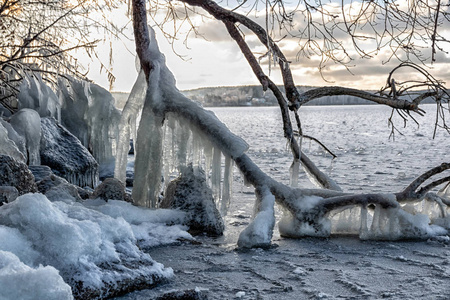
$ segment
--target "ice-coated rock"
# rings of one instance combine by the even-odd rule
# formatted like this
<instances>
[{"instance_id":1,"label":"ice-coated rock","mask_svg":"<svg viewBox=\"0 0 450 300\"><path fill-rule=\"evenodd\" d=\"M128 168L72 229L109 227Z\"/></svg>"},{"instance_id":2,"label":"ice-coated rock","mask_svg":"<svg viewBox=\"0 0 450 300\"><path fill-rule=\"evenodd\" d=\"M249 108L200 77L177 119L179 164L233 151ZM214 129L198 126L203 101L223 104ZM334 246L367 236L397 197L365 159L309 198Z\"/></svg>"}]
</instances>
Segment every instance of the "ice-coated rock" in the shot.
<instances>
[{"instance_id":1,"label":"ice-coated rock","mask_svg":"<svg viewBox=\"0 0 450 300\"><path fill-rule=\"evenodd\" d=\"M41 165L40 156L40 151L41 129L40 123L41 119L38 113L31 109L24 108L19 111L12 116L10 120L10 124L19 135L25 138L25 143L27 163L29 165Z\"/></svg>"},{"instance_id":2,"label":"ice-coated rock","mask_svg":"<svg viewBox=\"0 0 450 300\"><path fill-rule=\"evenodd\" d=\"M201 169L192 167L192 164L182 169L181 176L169 183L168 187L166 191L166 196L160 204L160 208L176 208L187 212L186 221L192 231L204 232L211 236L218 236L223 234L224 228L223 220L219 212L216 207L211 189L207 186L205 175Z\"/></svg>"},{"instance_id":3,"label":"ice-coated rock","mask_svg":"<svg viewBox=\"0 0 450 300\"><path fill-rule=\"evenodd\" d=\"M43 165L39 165L41 166L30 166L28 167L30 171L31 171L35 178L35 181L38 182L45 178L46 177L51 176L53 173L50 167Z\"/></svg>"},{"instance_id":4,"label":"ice-coated rock","mask_svg":"<svg viewBox=\"0 0 450 300\"><path fill-rule=\"evenodd\" d=\"M86 186L95 187L98 180L98 164L86 148L82 145L78 139L67 130L56 122L54 118L42 118L41 122L42 128L41 153L41 161L43 165L47 165L52 169L53 173L64 178L70 183L82 187Z\"/></svg>"},{"instance_id":5,"label":"ice-coated rock","mask_svg":"<svg viewBox=\"0 0 450 300\"><path fill-rule=\"evenodd\" d=\"M115 200L123 200L128 202L132 202L130 196L125 192L125 188L124 184L117 179L113 178L107 178L95 189L91 197L92 199L100 198L106 201L110 199Z\"/></svg>"},{"instance_id":6,"label":"ice-coated rock","mask_svg":"<svg viewBox=\"0 0 450 300\"><path fill-rule=\"evenodd\" d=\"M10 111L1 104L0 105L0 117L10 117L12 115Z\"/></svg>"},{"instance_id":7,"label":"ice-coated rock","mask_svg":"<svg viewBox=\"0 0 450 300\"><path fill-rule=\"evenodd\" d=\"M0 206L4 204L2 203L8 203L14 201L19 195L18 191L15 187L11 186L0 186Z\"/></svg>"},{"instance_id":8,"label":"ice-coated rock","mask_svg":"<svg viewBox=\"0 0 450 300\"><path fill-rule=\"evenodd\" d=\"M15 187L18 191L19 195L31 192L36 192L37 188L33 174L29 170L25 164L20 162L9 156L4 155L0 155L0 186L11 186Z\"/></svg>"},{"instance_id":9,"label":"ice-coated rock","mask_svg":"<svg viewBox=\"0 0 450 300\"><path fill-rule=\"evenodd\" d=\"M8 137L8 131L5 127L1 121L0 124L0 154L5 155L12 157L18 161L21 162L26 163L26 160L23 154L18 148L15 142ZM6 123L5 125L10 127L12 128L9 124L9 123L4 122Z\"/></svg>"}]
</instances>

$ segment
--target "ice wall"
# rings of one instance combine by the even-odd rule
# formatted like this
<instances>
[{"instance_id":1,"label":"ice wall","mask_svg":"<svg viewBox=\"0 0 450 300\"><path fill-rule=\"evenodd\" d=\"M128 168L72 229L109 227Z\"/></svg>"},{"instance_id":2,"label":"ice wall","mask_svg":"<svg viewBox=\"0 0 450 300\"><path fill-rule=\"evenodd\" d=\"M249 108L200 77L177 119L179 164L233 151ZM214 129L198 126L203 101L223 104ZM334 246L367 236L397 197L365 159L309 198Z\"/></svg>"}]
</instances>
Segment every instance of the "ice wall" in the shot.
<instances>
[{"instance_id":1,"label":"ice wall","mask_svg":"<svg viewBox=\"0 0 450 300\"><path fill-rule=\"evenodd\" d=\"M0 154L7 155L12 157L18 161L24 163L26 163L26 159L22 153L18 148L14 141L9 138L7 129L5 128L2 122L0 122Z\"/></svg>"},{"instance_id":2,"label":"ice wall","mask_svg":"<svg viewBox=\"0 0 450 300\"><path fill-rule=\"evenodd\" d=\"M93 155L100 164L106 163L112 160L115 153L116 146L117 128L120 118L120 113L114 106L114 99L108 91L95 84L73 79L60 79L58 83L60 91L59 95L62 103L61 114L62 124L82 142L82 143Z\"/></svg>"},{"instance_id":3,"label":"ice wall","mask_svg":"<svg viewBox=\"0 0 450 300\"><path fill-rule=\"evenodd\" d=\"M18 105L19 109L25 108L29 108L34 110L38 112L41 117L53 117L60 122L60 112L61 106L58 97L48 85L44 83L40 75L38 74L28 75L26 74L20 87L20 91L18 97Z\"/></svg>"},{"instance_id":4,"label":"ice wall","mask_svg":"<svg viewBox=\"0 0 450 300\"><path fill-rule=\"evenodd\" d=\"M35 110L25 108L20 110L16 113L10 118L10 123L13 128L18 135L24 137L25 141L26 156L28 165L41 165L40 152L41 128L41 119L39 115Z\"/></svg>"}]
</instances>

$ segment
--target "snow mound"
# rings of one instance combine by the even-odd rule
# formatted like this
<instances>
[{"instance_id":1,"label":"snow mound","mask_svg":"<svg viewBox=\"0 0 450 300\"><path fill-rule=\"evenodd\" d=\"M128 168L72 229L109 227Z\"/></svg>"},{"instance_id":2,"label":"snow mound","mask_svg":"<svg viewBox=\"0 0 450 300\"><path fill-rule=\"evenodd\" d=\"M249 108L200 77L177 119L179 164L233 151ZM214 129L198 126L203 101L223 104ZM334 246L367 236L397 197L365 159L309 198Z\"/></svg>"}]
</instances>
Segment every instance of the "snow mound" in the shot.
<instances>
[{"instance_id":1,"label":"snow mound","mask_svg":"<svg viewBox=\"0 0 450 300\"><path fill-rule=\"evenodd\" d=\"M35 268L30 267L22 262L16 255L10 252L0 250L0 287L0 299L12 299L31 300L36 299L59 300L73 299L70 286L64 282L63 278L59 274L58 270L50 266L39 266Z\"/></svg>"},{"instance_id":2,"label":"snow mound","mask_svg":"<svg viewBox=\"0 0 450 300\"><path fill-rule=\"evenodd\" d=\"M87 206L77 202L50 202L43 194L25 194L14 201L0 207L0 238L4 241L9 241L0 245L0 256L18 266L7 268L1 265L0 273L6 278L8 274L14 275L17 268L28 274L48 273L53 283L57 284L63 280L71 286L75 297L80 299L110 297L121 291L152 286L173 276L173 270L156 262L137 246L138 241L146 246L154 246L175 241L179 238L192 238L181 226L165 226L164 222L176 223L183 219L183 214L179 212L152 213L148 210L142 210L127 203L116 201L111 201L103 205L97 200L88 201ZM60 296L55 298L44 296L38 299L70 299Z\"/></svg>"}]
</instances>

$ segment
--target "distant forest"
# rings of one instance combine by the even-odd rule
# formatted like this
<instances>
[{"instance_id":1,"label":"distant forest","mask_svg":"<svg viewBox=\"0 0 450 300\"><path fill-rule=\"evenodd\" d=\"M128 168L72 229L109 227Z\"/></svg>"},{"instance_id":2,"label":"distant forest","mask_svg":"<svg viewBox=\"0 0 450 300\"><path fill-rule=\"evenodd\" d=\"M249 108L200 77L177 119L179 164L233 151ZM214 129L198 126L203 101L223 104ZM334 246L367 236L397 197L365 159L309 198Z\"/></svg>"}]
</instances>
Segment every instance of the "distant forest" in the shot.
<instances>
[{"instance_id":1,"label":"distant forest","mask_svg":"<svg viewBox=\"0 0 450 300\"><path fill-rule=\"evenodd\" d=\"M277 106L277 100L270 90L264 92L261 86L255 86L216 87L199 88L197 89L182 91L187 97L202 104L205 107L230 106ZM351 96L342 95L338 96L329 96L316 99L306 104L307 105L353 105L374 104L374 103L366 100ZM128 93L114 92L112 93L116 100L116 106L121 110L127 99ZM297 88L301 94L309 89L317 88L313 86L298 86ZM428 103L426 101L422 103Z\"/></svg>"}]
</instances>

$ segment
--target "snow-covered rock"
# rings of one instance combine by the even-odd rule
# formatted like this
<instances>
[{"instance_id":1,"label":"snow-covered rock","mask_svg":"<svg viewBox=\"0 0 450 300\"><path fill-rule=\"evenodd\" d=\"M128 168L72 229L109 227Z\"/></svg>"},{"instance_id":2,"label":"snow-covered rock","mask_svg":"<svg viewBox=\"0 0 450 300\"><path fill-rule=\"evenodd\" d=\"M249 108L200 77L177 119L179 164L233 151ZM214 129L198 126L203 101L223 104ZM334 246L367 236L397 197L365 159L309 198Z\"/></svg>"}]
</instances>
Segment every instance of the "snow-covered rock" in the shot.
<instances>
[{"instance_id":1,"label":"snow-covered rock","mask_svg":"<svg viewBox=\"0 0 450 300\"><path fill-rule=\"evenodd\" d=\"M25 139L25 145L26 153L23 153L27 159L27 165L41 165L40 154L41 128L40 123L41 119L38 113L31 109L24 108L14 114L10 119L10 123L16 132Z\"/></svg>"},{"instance_id":2,"label":"snow-covered rock","mask_svg":"<svg viewBox=\"0 0 450 300\"><path fill-rule=\"evenodd\" d=\"M52 118L42 118L41 122L42 128L41 153L41 163L50 167L55 174L64 178L71 183L82 187L86 186L95 187L98 180L98 164L86 148L82 145L78 139L67 130L61 126Z\"/></svg>"},{"instance_id":3,"label":"snow-covered rock","mask_svg":"<svg viewBox=\"0 0 450 300\"><path fill-rule=\"evenodd\" d=\"M169 183L166 191L166 195L160 205L161 208L175 208L187 212L186 223L192 231L197 231L204 232L211 236L218 236L223 234L224 228L223 220L215 204L211 189L207 186L205 175L201 169L192 167L192 164L182 169L181 176Z\"/></svg>"},{"instance_id":4,"label":"snow-covered rock","mask_svg":"<svg viewBox=\"0 0 450 300\"><path fill-rule=\"evenodd\" d=\"M7 204L0 207L0 246L0 270L0 299L52 299L70 299L69 290L62 280L70 286L75 299L103 299L140 288L148 288L173 276L173 271L156 262L147 254L138 249L136 236L131 224L122 217L113 217L75 202L49 201L43 194L26 194ZM1 297L6 293L14 292L7 283L20 290L17 298ZM122 214L129 215L126 207L122 206L120 210ZM62 293L57 296L51 296L57 289ZM43 288L43 283L47 281L48 289ZM30 286L27 277L32 281ZM176 233L181 237L185 234ZM35 290L31 289L36 284ZM21 282L21 288L17 287Z\"/></svg>"},{"instance_id":5,"label":"snow-covered rock","mask_svg":"<svg viewBox=\"0 0 450 300\"><path fill-rule=\"evenodd\" d=\"M50 266L43 266L31 267L22 262L16 255L10 252L0 250L0 299L12 299L31 300L35 299L58 300L69 300L73 299L71 288L63 279L55 268Z\"/></svg>"},{"instance_id":6,"label":"snow-covered rock","mask_svg":"<svg viewBox=\"0 0 450 300\"><path fill-rule=\"evenodd\" d=\"M107 201L111 199L118 200L122 200L126 201L131 202L131 198L125 191L125 185L117 179L113 178L106 178L100 185L96 187L91 197L94 199L99 198Z\"/></svg>"},{"instance_id":7,"label":"snow-covered rock","mask_svg":"<svg viewBox=\"0 0 450 300\"><path fill-rule=\"evenodd\" d=\"M18 191L15 187L11 186L0 186L0 206L4 204L2 203L8 203L14 201L19 195Z\"/></svg>"},{"instance_id":8,"label":"snow-covered rock","mask_svg":"<svg viewBox=\"0 0 450 300\"><path fill-rule=\"evenodd\" d=\"M33 175L25 164L20 162L9 156L4 155L0 155L0 186L11 186L15 187L18 191L19 195L22 195L26 193L33 192L37 191L37 187L35 183L35 180Z\"/></svg>"}]
</instances>

